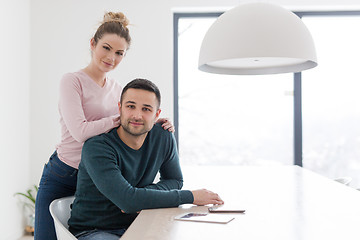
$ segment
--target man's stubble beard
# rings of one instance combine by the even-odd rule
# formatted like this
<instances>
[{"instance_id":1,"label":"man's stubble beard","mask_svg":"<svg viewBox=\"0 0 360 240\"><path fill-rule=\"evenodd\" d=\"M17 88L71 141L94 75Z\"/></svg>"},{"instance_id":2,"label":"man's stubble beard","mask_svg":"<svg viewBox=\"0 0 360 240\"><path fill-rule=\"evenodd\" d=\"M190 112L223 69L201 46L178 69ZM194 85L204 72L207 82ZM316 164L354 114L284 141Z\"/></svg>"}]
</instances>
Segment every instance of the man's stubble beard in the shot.
<instances>
[{"instance_id":1,"label":"man's stubble beard","mask_svg":"<svg viewBox=\"0 0 360 240\"><path fill-rule=\"evenodd\" d=\"M148 133L152 128L152 127L148 129L146 126L147 125L142 125L143 127L140 132L136 132L132 131L130 125L128 121L126 124L127 125L121 124L121 126L124 130L127 133L133 136L137 136L135 137L141 136Z\"/></svg>"}]
</instances>

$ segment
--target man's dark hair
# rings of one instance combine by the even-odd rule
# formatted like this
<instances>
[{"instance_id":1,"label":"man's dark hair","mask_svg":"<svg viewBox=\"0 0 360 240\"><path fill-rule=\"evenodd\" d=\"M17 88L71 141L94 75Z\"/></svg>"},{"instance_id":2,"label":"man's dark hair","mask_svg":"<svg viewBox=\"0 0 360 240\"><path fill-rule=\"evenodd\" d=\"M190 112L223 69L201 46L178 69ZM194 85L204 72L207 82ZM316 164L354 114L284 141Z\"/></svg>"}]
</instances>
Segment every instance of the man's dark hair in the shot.
<instances>
[{"instance_id":1,"label":"man's dark hair","mask_svg":"<svg viewBox=\"0 0 360 240\"><path fill-rule=\"evenodd\" d=\"M128 83L123 89L121 94L120 103L122 103L124 93L129 89L131 88L134 89L140 89L148 91L155 93L156 97L158 101L158 108L160 107L161 99L160 91L159 90L157 86L152 82L146 79L137 78Z\"/></svg>"}]
</instances>

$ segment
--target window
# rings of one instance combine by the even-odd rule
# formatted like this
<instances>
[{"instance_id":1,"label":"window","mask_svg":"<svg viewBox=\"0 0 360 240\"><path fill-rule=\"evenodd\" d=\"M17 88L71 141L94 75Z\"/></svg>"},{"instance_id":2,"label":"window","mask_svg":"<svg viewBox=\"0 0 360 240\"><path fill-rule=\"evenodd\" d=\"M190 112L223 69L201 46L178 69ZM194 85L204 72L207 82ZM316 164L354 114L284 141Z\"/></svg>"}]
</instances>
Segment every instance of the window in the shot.
<instances>
[{"instance_id":1,"label":"window","mask_svg":"<svg viewBox=\"0 0 360 240\"><path fill-rule=\"evenodd\" d=\"M360 104L360 84L356 72L360 61L356 60L360 53L360 35L356 29L360 29L360 12L298 12L313 35L317 50L319 66L299 74L284 74L253 76L236 76L211 74L202 72L196 69L201 42L206 31L220 14L175 14L174 22L175 60L174 72L175 104L175 124L180 156L182 164L211 165L253 165L294 164L294 159L300 159L300 165L331 178L349 176L353 178L351 185L358 188L360 184ZM302 109L294 109L294 93L301 93ZM294 135L294 121L300 123ZM294 154L294 139L296 148Z\"/></svg>"},{"instance_id":2,"label":"window","mask_svg":"<svg viewBox=\"0 0 360 240\"><path fill-rule=\"evenodd\" d=\"M303 99L303 166L331 178L349 176L353 178L352 184L356 187L360 186L360 89L359 69L360 62L358 57L360 53L360 30L360 15L358 16L336 16L314 17L302 17L312 34L316 44L319 66L313 70L303 72Z\"/></svg>"},{"instance_id":3,"label":"window","mask_svg":"<svg viewBox=\"0 0 360 240\"><path fill-rule=\"evenodd\" d=\"M215 20L215 18L184 18L179 20L178 56L179 62L178 101L179 110L178 126L179 136L178 140L180 157L183 164L217 165L250 164L262 165L267 164L293 164L293 99L292 95L293 87L292 78L294 74L285 74L261 76L235 76L211 74L202 72L197 69L197 62L201 43L206 31Z\"/></svg>"}]
</instances>

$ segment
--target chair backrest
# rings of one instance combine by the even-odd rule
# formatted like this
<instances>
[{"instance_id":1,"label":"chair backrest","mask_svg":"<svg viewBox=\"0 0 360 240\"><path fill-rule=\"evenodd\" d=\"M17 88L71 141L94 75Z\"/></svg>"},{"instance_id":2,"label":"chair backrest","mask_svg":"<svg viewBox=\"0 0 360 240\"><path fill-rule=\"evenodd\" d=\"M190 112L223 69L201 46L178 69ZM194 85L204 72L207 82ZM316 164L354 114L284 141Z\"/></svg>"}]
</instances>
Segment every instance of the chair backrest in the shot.
<instances>
[{"instance_id":1,"label":"chair backrest","mask_svg":"<svg viewBox=\"0 0 360 240\"><path fill-rule=\"evenodd\" d=\"M69 196L71 197L67 197L54 200L50 205L49 209L52 216L54 220L54 222L57 238L59 240L76 240L75 235L74 237L68 229L68 225L67 222L70 217L70 210L71 212L70 206L74 200L74 196Z\"/></svg>"}]
</instances>

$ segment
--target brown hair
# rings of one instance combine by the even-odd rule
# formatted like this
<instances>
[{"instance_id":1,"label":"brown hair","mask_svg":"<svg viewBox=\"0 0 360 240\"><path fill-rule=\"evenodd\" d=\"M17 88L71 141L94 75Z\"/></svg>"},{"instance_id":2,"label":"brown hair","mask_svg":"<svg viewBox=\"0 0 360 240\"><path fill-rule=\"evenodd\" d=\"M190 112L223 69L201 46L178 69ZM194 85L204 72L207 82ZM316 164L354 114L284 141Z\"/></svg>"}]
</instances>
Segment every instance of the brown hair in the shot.
<instances>
[{"instance_id":1,"label":"brown hair","mask_svg":"<svg viewBox=\"0 0 360 240\"><path fill-rule=\"evenodd\" d=\"M145 90L151 92L153 92L156 96L158 103L157 109L159 109L161 101L161 96L160 91L156 85L152 82L146 79L136 78L138 79L135 79L130 82L123 88L120 99L120 102L122 105L123 97L124 96L126 91L131 88L134 89L138 89Z\"/></svg>"},{"instance_id":2,"label":"brown hair","mask_svg":"<svg viewBox=\"0 0 360 240\"><path fill-rule=\"evenodd\" d=\"M131 42L131 38L129 33L129 29L126 27L129 25L129 21L126 17L122 12L105 12L103 20L101 24L98 28L93 38L96 46L97 42L98 44L98 40L102 38L104 34L110 33L111 34L115 34L125 39L127 43L129 49Z\"/></svg>"}]
</instances>

